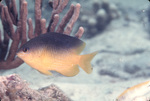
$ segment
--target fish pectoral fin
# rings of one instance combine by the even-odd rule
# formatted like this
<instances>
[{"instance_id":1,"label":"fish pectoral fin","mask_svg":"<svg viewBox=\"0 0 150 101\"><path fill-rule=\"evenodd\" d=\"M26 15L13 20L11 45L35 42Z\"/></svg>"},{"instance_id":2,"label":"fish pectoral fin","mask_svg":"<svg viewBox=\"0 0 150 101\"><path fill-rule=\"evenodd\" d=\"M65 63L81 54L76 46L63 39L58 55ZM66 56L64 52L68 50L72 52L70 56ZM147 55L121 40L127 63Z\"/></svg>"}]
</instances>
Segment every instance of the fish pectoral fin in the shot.
<instances>
[{"instance_id":1,"label":"fish pectoral fin","mask_svg":"<svg viewBox=\"0 0 150 101\"><path fill-rule=\"evenodd\" d=\"M57 72L65 76L71 77L76 75L80 72L79 71L78 65L73 65L72 67L70 66L63 66L65 67L60 69L54 70Z\"/></svg>"},{"instance_id":2,"label":"fish pectoral fin","mask_svg":"<svg viewBox=\"0 0 150 101\"><path fill-rule=\"evenodd\" d=\"M41 73L47 75L52 75L52 73L50 71L46 70L37 70Z\"/></svg>"}]
</instances>

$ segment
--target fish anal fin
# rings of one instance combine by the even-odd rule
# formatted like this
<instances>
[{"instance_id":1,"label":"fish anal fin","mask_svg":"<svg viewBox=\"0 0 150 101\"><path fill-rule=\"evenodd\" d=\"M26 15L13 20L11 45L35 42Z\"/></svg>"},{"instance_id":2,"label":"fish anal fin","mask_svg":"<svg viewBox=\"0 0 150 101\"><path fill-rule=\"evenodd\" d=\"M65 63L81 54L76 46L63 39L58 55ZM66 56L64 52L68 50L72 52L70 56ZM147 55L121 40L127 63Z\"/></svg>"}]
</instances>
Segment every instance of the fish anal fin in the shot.
<instances>
[{"instance_id":1,"label":"fish anal fin","mask_svg":"<svg viewBox=\"0 0 150 101\"><path fill-rule=\"evenodd\" d=\"M52 73L50 71L46 70L37 70L41 73L47 75L51 75L52 77Z\"/></svg>"},{"instance_id":2,"label":"fish anal fin","mask_svg":"<svg viewBox=\"0 0 150 101\"><path fill-rule=\"evenodd\" d=\"M64 68L62 68L55 70L57 72L65 76L71 77L76 75L80 72L79 71L78 65L75 65L71 66L64 66Z\"/></svg>"}]
</instances>

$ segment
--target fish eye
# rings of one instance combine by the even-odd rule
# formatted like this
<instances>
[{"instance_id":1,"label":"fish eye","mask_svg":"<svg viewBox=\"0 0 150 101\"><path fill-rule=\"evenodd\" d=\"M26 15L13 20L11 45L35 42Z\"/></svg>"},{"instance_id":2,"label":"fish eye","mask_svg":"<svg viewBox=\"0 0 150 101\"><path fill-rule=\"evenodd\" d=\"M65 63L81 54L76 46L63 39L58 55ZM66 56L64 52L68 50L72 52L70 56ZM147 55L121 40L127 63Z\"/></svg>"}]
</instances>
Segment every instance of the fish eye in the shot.
<instances>
[{"instance_id":1,"label":"fish eye","mask_svg":"<svg viewBox=\"0 0 150 101\"><path fill-rule=\"evenodd\" d=\"M27 52L29 49L30 48L27 47L23 48L23 52Z\"/></svg>"}]
</instances>

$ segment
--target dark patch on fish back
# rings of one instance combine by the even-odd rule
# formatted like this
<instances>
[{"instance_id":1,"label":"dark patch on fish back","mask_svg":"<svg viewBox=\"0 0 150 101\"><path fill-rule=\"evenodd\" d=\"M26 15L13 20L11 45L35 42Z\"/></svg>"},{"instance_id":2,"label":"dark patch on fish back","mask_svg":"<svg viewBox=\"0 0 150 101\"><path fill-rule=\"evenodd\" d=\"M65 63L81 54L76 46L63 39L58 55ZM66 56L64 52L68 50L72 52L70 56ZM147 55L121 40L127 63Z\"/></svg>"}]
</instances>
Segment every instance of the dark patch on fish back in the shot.
<instances>
[{"instance_id":1,"label":"dark patch on fish back","mask_svg":"<svg viewBox=\"0 0 150 101\"><path fill-rule=\"evenodd\" d=\"M46 46L46 47L51 49L62 50L62 49L66 50L67 49L71 49L76 48L82 45L83 44L85 43L79 39L78 38L69 36L64 34L52 32L44 34L38 36L38 37L32 39L26 43L26 46L31 46L29 47L36 48Z\"/></svg>"}]
</instances>

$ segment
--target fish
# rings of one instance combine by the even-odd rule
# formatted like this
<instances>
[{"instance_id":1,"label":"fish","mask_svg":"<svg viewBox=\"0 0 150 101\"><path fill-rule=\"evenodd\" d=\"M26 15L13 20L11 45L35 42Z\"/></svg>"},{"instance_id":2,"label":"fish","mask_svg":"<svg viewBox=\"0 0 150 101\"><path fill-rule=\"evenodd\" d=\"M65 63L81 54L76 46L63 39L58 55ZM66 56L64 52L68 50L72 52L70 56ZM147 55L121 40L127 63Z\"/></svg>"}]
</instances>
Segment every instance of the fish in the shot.
<instances>
[{"instance_id":1,"label":"fish","mask_svg":"<svg viewBox=\"0 0 150 101\"><path fill-rule=\"evenodd\" d=\"M86 73L90 74L91 73L93 68L92 69L91 61L98 52L98 51L91 53L92 54L80 55L80 54L83 50L84 49L86 44L81 40L75 37L74 37L60 33L53 32L49 32L49 33L42 34L30 40L22 46L17 50L17 56L20 58L27 64L33 68L46 75L52 75L51 71L55 71L65 76L67 76L69 77L77 75L79 72L79 65Z\"/></svg>"},{"instance_id":2,"label":"fish","mask_svg":"<svg viewBox=\"0 0 150 101\"><path fill-rule=\"evenodd\" d=\"M141 83L129 88L122 93L121 94L120 96L119 94L119 98L118 96L117 101L136 101L136 99L146 98L146 96L149 92L150 94L150 81L146 81L146 82ZM137 101L139 101L138 99ZM144 99L143 101L145 101Z\"/></svg>"}]
</instances>

